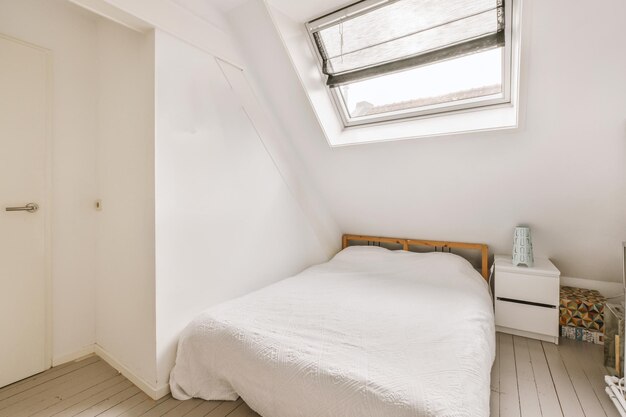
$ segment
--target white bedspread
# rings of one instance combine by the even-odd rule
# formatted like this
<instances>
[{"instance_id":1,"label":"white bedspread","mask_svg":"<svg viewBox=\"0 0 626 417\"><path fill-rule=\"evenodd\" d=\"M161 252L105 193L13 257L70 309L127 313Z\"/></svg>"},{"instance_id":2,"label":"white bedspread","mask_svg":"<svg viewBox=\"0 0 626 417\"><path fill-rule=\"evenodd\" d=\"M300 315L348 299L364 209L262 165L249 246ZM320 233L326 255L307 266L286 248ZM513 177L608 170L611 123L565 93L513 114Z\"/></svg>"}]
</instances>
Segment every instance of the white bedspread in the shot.
<instances>
[{"instance_id":1,"label":"white bedspread","mask_svg":"<svg viewBox=\"0 0 626 417\"><path fill-rule=\"evenodd\" d=\"M240 396L263 417L318 417L489 416L490 371L495 351L495 335L492 305L486 283L467 261L453 254L439 253L420 254L372 247L349 247L324 264L314 266L297 275L245 296L214 307L201 314L184 330L179 343L176 364L171 374L170 384L173 396L179 399L198 397L210 400L234 400Z\"/></svg>"}]
</instances>

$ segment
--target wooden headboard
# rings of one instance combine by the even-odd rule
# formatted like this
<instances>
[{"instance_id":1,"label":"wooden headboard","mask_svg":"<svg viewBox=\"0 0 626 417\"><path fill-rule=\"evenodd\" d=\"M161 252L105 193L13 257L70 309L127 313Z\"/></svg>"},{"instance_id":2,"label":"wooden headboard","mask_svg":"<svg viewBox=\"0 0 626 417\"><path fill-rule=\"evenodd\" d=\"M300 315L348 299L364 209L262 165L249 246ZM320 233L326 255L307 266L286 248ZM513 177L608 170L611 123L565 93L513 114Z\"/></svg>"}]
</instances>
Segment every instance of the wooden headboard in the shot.
<instances>
[{"instance_id":1,"label":"wooden headboard","mask_svg":"<svg viewBox=\"0 0 626 417\"><path fill-rule=\"evenodd\" d=\"M342 238L342 248L344 249L349 246L351 241L372 243L380 245L382 243L401 246L403 250L409 251L411 247L429 247L442 252L451 252L452 248L461 249L480 250L481 256L481 273L484 279L488 281L489 277L488 260L489 253L487 244L440 241L384 237L367 236L359 235L344 234Z\"/></svg>"}]
</instances>

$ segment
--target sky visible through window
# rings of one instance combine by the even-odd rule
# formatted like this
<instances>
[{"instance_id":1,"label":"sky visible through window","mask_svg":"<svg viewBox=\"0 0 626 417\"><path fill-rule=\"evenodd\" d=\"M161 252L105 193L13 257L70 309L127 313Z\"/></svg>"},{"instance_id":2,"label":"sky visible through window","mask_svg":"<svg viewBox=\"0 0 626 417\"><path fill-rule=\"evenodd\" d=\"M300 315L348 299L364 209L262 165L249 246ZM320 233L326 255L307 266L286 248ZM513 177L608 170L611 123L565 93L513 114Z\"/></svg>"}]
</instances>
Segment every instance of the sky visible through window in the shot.
<instances>
[{"instance_id":1,"label":"sky visible through window","mask_svg":"<svg viewBox=\"0 0 626 417\"><path fill-rule=\"evenodd\" d=\"M339 87L345 105L351 117L355 117L416 108L429 105L502 93L502 63L503 47L490 50L401 72L386 75L376 78L353 83Z\"/></svg>"}]
</instances>

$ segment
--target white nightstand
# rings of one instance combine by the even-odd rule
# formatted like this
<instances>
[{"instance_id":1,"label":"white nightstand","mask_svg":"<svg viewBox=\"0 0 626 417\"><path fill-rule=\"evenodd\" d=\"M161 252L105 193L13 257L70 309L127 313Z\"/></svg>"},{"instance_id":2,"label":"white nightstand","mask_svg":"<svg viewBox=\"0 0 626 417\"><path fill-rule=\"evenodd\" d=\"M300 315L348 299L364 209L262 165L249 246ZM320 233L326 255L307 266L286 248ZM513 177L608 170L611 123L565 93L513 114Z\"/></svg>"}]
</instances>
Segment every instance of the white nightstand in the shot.
<instances>
[{"instance_id":1,"label":"white nightstand","mask_svg":"<svg viewBox=\"0 0 626 417\"><path fill-rule=\"evenodd\" d=\"M552 342L558 345L559 329L559 308L560 272L548 259L536 258L534 267L513 266L510 256L495 256L495 312L496 330L502 332Z\"/></svg>"}]
</instances>

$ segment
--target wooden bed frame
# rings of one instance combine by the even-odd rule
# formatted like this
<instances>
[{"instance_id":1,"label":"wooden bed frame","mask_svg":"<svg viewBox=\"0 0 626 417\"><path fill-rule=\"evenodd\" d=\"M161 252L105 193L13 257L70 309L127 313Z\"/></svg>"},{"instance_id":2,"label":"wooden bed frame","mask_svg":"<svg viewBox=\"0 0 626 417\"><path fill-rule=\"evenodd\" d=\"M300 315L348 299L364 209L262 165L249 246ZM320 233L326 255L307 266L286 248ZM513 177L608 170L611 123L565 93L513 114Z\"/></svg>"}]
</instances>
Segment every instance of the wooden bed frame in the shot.
<instances>
[{"instance_id":1,"label":"wooden bed frame","mask_svg":"<svg viewBox=\"0 0 626 417\"><path fill-rule=\"evenodd\" d=\"M342 236L342 249L348 247L351 241L362 241L380 246L381 243L396 245L400 245L404 251L409 251L411 247L420 246L434 248L435 251L447 252L451 253L451 248L461 249L480 250L481 254L481 274L487 282L489 279L488 258L489 254L487 244L440 241L413 239L381 237L345 234Z\"/></svg>"}]
</instances>

